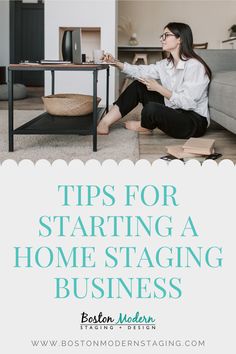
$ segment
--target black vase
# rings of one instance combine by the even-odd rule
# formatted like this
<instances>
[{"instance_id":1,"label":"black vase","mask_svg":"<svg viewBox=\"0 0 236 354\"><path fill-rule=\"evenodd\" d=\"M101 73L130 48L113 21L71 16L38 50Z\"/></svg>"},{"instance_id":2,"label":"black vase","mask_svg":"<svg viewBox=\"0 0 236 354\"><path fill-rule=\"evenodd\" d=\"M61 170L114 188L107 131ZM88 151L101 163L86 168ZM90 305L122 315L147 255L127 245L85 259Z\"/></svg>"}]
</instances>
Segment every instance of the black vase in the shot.
<instances>
[{"instance_id":1,"label":"black vase","mask_svg":"<svg viewBox=\"0 0 236 354\"><path fill-rule=\"evenodd\" d=\"M68 30L66 30L63 35L62 42L62 54L63 60L68 61L72 61L72 31Z\"/></svg>"}]
</instances>

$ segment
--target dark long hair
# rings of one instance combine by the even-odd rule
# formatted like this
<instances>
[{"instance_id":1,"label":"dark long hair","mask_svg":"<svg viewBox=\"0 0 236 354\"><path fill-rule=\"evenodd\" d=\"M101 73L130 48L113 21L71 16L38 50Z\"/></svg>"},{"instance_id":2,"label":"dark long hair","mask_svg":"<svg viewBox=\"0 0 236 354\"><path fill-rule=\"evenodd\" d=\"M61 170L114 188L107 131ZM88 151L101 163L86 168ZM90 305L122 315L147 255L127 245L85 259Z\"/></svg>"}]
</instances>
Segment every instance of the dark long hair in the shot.
<instances>
[{"instance_id":1,"label":"dark long hair","mask_svg":"<svg viewBox=\"0 0 236 354\"><path fill-rule=\"evenodd\" d=\"M195 53L193 49L193 38L192 31L189 25L183 23L173 22L169 22L163 29L168 28L176 37L181 39L179 56L180 55L181 60L185 61L191 58L195 58L196 59L200 62L202 63L209 78L211 80L212 75L211 70L209 67L202 58ZM174 59L170 53L168 60L173 62L174 64Z\"/></svg>"}]
</instances>

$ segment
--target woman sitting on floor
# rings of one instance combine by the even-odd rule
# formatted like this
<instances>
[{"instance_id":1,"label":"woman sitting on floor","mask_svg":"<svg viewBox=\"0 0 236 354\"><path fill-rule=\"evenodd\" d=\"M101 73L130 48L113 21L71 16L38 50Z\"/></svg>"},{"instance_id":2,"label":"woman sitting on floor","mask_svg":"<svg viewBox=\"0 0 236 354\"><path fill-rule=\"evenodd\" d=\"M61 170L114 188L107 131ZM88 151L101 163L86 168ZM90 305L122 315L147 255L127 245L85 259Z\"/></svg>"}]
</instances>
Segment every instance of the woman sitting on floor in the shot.
<instances>
[{"instance_id":1,"label":"woman sitting on floor","mask_svg":"<svg viewBox=\"0 0 236 354\"><path fill-rule=\"evenodd\" d=\"M104 57L104 61L113 65L135 79L120 96L114 103L111 109L98 124L97 130L98 134L105 135L109 133L109 129L111 125L129 113L138 103L142 103L143 107L141 114L141 121L129 121L125 123L125 127L132 130L145 132L158 128L168 135L175 138L180 138L199 137L204 135L209 124L208 99L208 86L211 79L211 70L203 60L193 50L193 38L191 28L186 24L173 22L164 27L164 31L160 38L162 44L163 50L169 53L168 58L160 61L155 64L145 65L133 65L116 60L109 54Z\"/></svg>"}]
</instances>

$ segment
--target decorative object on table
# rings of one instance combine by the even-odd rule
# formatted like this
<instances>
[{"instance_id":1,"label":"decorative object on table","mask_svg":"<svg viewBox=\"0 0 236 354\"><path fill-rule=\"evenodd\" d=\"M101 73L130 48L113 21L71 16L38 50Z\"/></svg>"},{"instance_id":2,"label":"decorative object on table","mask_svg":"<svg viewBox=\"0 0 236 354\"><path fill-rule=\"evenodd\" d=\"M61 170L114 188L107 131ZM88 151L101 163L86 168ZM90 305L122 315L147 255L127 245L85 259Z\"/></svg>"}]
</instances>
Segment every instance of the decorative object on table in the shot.
<instances>
[{"instance_id":1,"label":"decorative object on table","mask_svg":"<svg viewBox=\"0 0 236 354\"><path fill-rule=\"evenodd\" d=\"M57 116L81 116L89 114L93 112L93 96L81 94L56 94L42 97L44 104L46 110L49 114ZM97 97L97 106L101 99L100 97Z\"/></svg>"},{"instance_id":2,"label":"decorative object on table","mask_svg":"<svg viewBox=\"0 0 236 354\"><path fill-rule=\"evenodd\" d=\"M129 45L134 46L138 45L137 34L135 33L133 33L130 38L129 41Z\"/></svg>"},{"instance_id":3,"label":"decorative object on table","mask_svg":"<svg viewBox=\"0 0 236 354\"><path fill-rule=\"evenodd\" d=\"M81 28L78 28L72 31L72 60L74 64L81 64L82 62L81 42Z\"/></svg>"},{"instance_id":4,"label":"decorative object on table","mask_svg":"<svg viewBox=\"0 0 236 354\"><path fill-rule=\"evenodd\" d=\"M133 27L133 25L130 18L128 17L123 17L125 16L121 17L121 22L118 27L118 29L120 32L125 34L128 38L128 44L132 46L134 46L138 45L137 35Z\"/></svg>"},{"instance_id":5,"label":"decorative object on table","mask_svg":"<svg viewBox=\"0 0 236 354\"><path fill-rule=\"evenodd\" d=\"M228 28L229 34L230 39L232 37L236 37L236 24L232 25L229 29Z\"/></svg>"},{"instance_id":6,"label":"decorative object on table","mask_svg":"<svg viewBox=\"0 0 236 354\"><path fill-rule=\"evenodd\" d=\"M99 64L103 63L104 51L105 50L95 49L93 51L93 60L94 64Z\"/></svg>"},{"instance_id":7,"label":"decorative object on table","mask_svg":"<svg viewBox=\"0 0 236 354\"><path fill-rule=\"evenodd\" d=\"M66 30L63 35L62 42L62 56L64 61L72 61L73 57L72 42L72 31L70 30Z\"/></svg>"},{"instance_id":8,"label":"decorative object on table","mask_svg":"<svg viewBox=\"0 0 236 354\"><path fill-rule=\"evenodd\" d=\"M75 64L80 64L82 63L81 42L81 28L77 27L79 28L77 28L73 30L65 30L63 34L62 41L62 45L61 49L62 53L62 57L64 61L69 61L74 63Z\"/></svg>"}]
</instances>

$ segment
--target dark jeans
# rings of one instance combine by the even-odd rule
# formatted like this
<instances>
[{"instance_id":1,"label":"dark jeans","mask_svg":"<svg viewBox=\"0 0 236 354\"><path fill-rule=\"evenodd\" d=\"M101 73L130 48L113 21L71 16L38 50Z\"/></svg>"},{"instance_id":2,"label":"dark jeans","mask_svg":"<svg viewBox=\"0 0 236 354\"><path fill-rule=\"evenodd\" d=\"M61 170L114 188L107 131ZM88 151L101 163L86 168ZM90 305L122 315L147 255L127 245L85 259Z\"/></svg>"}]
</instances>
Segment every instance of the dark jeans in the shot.
<instances>
[{"instance_id":1,"label":"dark jeans","mask_svg":"<svg viewBox=\"0 0 236 354\"><path fill-rule=\"evenodd\" d=\"M207 126L207 119L193 111L188 111L181 109L175 109L165 106L163 96L156 92L147 90L146 86L138 81L133 81L114 103L119 107L122 117L129 113L132 109L138 105L138 103L142 103L143 107L141 114L141 126L151 130L155 128L158 128L168 135L175 138L182 138L184 139L192 137L200 137L206 132Z\"/></svg>"}]
</instances>

